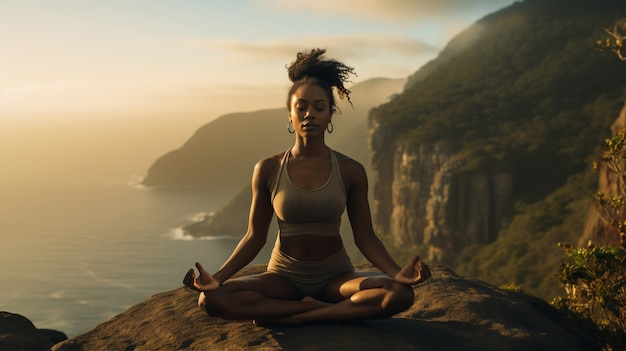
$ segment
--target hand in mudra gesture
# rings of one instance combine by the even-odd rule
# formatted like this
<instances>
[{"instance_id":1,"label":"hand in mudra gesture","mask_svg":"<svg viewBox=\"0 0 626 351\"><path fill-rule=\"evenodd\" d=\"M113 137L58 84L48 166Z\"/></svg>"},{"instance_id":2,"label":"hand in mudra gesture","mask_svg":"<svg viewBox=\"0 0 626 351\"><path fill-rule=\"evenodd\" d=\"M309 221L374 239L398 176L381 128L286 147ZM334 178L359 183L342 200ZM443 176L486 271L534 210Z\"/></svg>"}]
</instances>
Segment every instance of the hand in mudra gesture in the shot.
<instances>
[{"instance_id":1,"label":"hand in mudra gesture","mask_svg":"<svg viewBox=\"0 0 626 351\"><path fill-rule=\"evenodd\" d=\"M420 283L426 280L431 277L431 272L429 267L417 254L413 259L398 272L394 278L396 282L409 285L415 285Z\"/></svg>"},{"instance_id":2,"label":"hand in mudra gesture","mask_svg":"<svg viewBox=\"0 0 626 351\"><path fill-rule=\"evenodd\" d=\"M211 274L203 268L201 264L197 262L196 267L199 272L199 276L196 278L195 272L193 268L188 271L183 280L183 284L192 289L201 292L206 292L216 290L220 285L219 281L213 278Z\"/></svg>"}]
</instances>

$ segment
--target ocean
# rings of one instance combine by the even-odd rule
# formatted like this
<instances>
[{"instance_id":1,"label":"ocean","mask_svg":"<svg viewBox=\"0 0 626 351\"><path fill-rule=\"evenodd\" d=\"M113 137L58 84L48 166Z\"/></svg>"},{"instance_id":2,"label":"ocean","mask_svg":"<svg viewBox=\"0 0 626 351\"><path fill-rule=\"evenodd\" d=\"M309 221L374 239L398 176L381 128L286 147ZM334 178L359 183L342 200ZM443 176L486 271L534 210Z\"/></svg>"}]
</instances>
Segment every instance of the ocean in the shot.
<instances>
[{"instance_id":1,"label":"ocean","mask_svg":"<svg viewBox=\"0 0 626 351\"><path fill-rule=\"evenodd\" d=\"M184 273L198 260L213 272L227 259L240 237L220 236L194 240L183 235L180 228L201 216L222 207L240 189L206 188L166 189L141 187L139 183L147 168L162 151L158 149L138 152L138 146L150 147L139 138L116 138L114 131L89 134L95 130L76 129L61 135L60 129L50 128L35 133L32 128L15 128L9 132L6 128L0 131L0 228L0 310L23 315L32 321L36 327L62 331L70 337L86 332L100 323L157 293L181 287ZM268 250L262 252L253 263L267 263ZM102 146L105 141L116 147Z\"/></svg>"}]
</instances>

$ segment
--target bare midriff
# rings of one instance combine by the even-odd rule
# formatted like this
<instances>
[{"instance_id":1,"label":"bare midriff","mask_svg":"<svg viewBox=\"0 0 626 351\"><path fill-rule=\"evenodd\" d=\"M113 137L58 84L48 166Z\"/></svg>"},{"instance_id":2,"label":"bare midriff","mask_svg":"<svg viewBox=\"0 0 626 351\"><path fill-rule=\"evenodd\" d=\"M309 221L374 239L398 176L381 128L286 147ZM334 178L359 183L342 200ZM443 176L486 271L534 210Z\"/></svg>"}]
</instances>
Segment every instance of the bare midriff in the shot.
<instances>
[{"instance_id":1,"label":"bare midriff","mask_svg":"<svg viewBox=\"0 0 626 351\"><path fill-rule=\"evenodd\" d=\"M300 235L280 238L280 248L282 252L296 259L303 261L317 261L328 257L336 253L342 248L343 244L341 236L337 235L333 236L323 236L311 234L302 234Z\"/></svg>"}]
</instances>

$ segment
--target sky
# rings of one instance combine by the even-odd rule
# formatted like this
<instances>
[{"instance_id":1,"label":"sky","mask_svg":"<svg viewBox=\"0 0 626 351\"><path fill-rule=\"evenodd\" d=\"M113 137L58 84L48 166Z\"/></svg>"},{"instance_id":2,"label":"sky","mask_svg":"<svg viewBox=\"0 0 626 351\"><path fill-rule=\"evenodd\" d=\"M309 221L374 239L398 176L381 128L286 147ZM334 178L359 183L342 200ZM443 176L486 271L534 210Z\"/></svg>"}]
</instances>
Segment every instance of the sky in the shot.
<instances>
[{"instance_id":1,"label":"sky","mask_svg":"<svg viewBox=\"0 0 626 351\"><path fill-rule=\"evenodd\" d=\"M192 120L207 120L229 112L241 112L283 106L288 85L285 66L294 60L296 52L316 47L327 49L327 55L354 67L358 75L351 80L355 83L375 77L404 78L435 57L452 37L482 17L512 4L512 0L230 0L0 0L0 123L41 123L82 118L139 118L143 116L168 116L185 114Z\"/></svg>"}]
</instances>

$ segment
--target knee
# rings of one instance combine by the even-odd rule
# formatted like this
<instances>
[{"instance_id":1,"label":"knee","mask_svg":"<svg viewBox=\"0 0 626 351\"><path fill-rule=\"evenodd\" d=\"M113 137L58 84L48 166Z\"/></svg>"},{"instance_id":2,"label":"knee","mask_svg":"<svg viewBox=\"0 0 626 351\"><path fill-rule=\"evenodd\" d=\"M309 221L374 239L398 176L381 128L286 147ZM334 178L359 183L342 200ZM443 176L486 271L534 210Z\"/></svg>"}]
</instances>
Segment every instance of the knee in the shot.
<instances>
[{"instance_id":1,"label":"knee","mask_svg":"<svg viewBox=\"0 0 626 351\"><path fill-rule=\"evenodd\" d=\"M198 307L204 311L206 311L206 297L203 291L199 293L198 302Z\"/></svg>"},{"instance_id":2,"label":"knee","mask_svg":"<svg viewBox=\"0 0 626 351\"><path fill-rule=\"evenodd\" d=\"M207 314L211 316L218 316L217 307L219 304L219 300L214 292L209 293L205 292L200 292L198 299L198 307Z\"/></svg>"}]
</instances>

